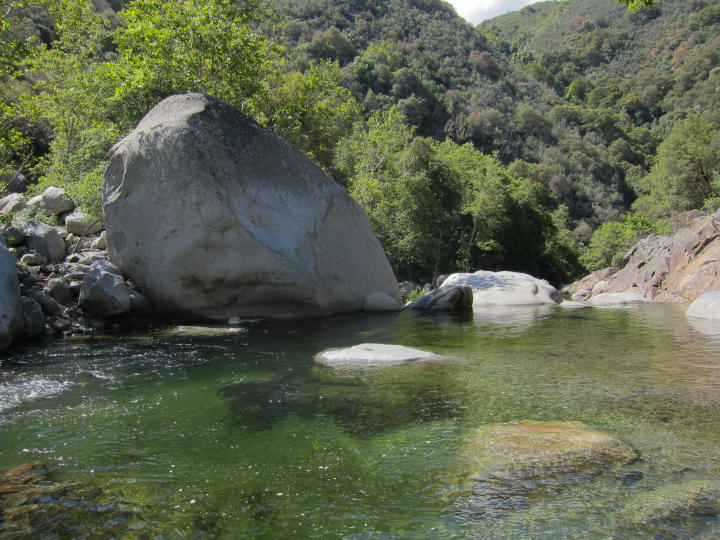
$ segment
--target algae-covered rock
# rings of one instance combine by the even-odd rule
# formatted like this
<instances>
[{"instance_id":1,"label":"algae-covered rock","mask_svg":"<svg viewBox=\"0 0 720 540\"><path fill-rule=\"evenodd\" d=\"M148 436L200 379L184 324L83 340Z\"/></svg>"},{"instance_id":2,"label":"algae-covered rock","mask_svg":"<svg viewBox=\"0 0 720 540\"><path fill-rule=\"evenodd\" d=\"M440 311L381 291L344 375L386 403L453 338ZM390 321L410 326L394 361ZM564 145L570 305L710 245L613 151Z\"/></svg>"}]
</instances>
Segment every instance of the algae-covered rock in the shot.
<instances>
[{"instance_id":1,"label":"algae-covered rock","mask_svg":"<svg viewBox=\"0 0 720 540\"><path fill-rule=\"evenodd\" d=\"M581 422L528 422L490 424L477 429L465 442L462 453L465 468L462 472L466 490L470 492L463 504L476 514L501 513L527 503L531 499L543 493L553 493L567 486L588 482L606 470L627 464L637 458L635 450L628 444L610 435L593 429Z\"/></svg>"},{"instance_id":2,"label":"algae-covered rock","mask_svg":"<svg viewBox=\"0 0 720 540\"><path fill-rule=\"evenodd\" d=\"M661 534L674 535L673 531L675 527L687 531L688 526L701 527L708 518L716 518L720 512L720 481L698 480L690 480L675 484L669 484L653 491L642 493L631 499L617 517L636 526L648 528L648 534Z\"/></svg>"}]
</instances>

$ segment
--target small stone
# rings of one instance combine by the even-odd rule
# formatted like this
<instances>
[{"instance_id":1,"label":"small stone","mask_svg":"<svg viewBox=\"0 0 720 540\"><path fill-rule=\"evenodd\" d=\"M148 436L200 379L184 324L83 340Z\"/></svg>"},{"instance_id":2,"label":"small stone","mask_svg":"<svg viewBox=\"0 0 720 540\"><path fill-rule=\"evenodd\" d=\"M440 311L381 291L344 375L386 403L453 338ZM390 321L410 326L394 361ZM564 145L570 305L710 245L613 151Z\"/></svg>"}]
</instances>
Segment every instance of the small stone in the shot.
<instances>
[{"instance_id":1,"label":"small stone","mask_svg":"<svg viewBox=\"0 0 720 540\"><path fill-rule=\"evenodd\" d=\"M69 284L61 278L53 278L48 281L47 286L49 293L59 304L64 305L69 304L74 302L76 297L72 293Z\"/></svg>"},{"instance_id":2,"label":"small stone","mask_svg":"<svg viewBox=\"0 0 720 540\"><path fill-rule=\"evenodd\" d=\"M45 320L43 314L42 308L38 302L29 297L24 296L20 298L23 314L23 321L24 325L23 330L23 335L26 337L31 337L43 333L45 328Z\"/></svg>"},{"instance_id":3,"label":"small stone","mask_svg":"<svg viewBox=\"0 0 720 540\"><path fill-rule=\"evenodd\" d=\"M91 243L91 249L98 250L107 250L107 243L106 234L104 230L101 235Z\"/></svg>"},{"instance_id":4,"label":"small stone","mask_svg":"<svg viewBox=\"0 0 720 540\"><path fill-rule=\"evenodd\" d=\"M24 254L26 254L28 250L25 246L19 246L17 247L9 248L9 251L16 261L20 260Z\"/></svg>"},{"instance_id":5,"label":"small stone","mask_svg":"<svg viewBox=\"0 0 720 540\"><path fill-rule=\"evenodd\" d=\"M4 238L7 246L10 247L15 247L21 244L24 240L25 236L21 229L11 225L7 225L0 227L0 232Z\"/></svg>"},{"instance_id":6,"label":"small stone","mask_svg":"<svg viewBox=\"0 0 720 540\"><path fill-rule=\"evenodd\" d=\"M46 262L46 259L36 252L30 252L25 254L21 257L19 262L26 265L31 266L37 266Z\"/></svg>"},{"instance_id":7,"label":"small stone","mask_svg":"<svg viewBox=\"0 0 720 540\"><path fill-rule=\"evenodd\" d=\"M588 289L581 289L575 293L571 296L571 300L577 302L581 302L586 301L592 296L592 291Z\"/></svg>"},{"instance_id":8,"label":"small stone","mask_svg":"<svg viewBox=\"0 0 720 540\"><path fill-rule=\"evenodd\" d=\"M101 231L103 227L102 221L91 218L79 210L76 210L68 215L65 220L65 226L68 232L80 236L85 236L95 234Z\"/></svg>"},{"instance_id":9,"label":"small stone","mask_svg":"<svg viewBox=\"0 0 720 540\"><path fill-rule=\"evenodd\" d=\"M62 332L71 328L72 324L70 320L62 318L57 318L52 324L53 328L58 332Z\"/></svg>"},{"instance_id":10,"label":"small stone","mask_svg":"<svg viewBox=\"0 0 720 540\"><path fill-rule=\"evenodd\" d=\"M82 288L82 283L78 281L71 281L69 285L70 292L76 297L78 297Z\"/></svg>"},{"instance_id":11,"label":"small stone","mask_svg":"<svg viewBox=\"0 0 720 540\"><path fill-rule=\"evenodd\" d=\"M40 290L30 289L27 295L40 304L44 313L49 316L56 316L60 314L62 310L58 303L48 294Z\"/></svg>"}]
</instances>

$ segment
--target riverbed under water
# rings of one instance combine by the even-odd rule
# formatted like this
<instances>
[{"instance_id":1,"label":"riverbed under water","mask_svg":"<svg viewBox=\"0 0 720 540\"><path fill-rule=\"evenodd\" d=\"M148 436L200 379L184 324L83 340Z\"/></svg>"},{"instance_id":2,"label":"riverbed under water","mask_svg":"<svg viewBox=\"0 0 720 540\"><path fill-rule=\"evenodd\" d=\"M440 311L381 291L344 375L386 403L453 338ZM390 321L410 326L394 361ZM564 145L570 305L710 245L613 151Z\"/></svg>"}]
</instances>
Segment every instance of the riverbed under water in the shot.
<instances>
[{"instance_id":1,"label":"riverbed under water","mask_svg":"<svg viewBox=\"0 0 720 540\"><path fill-rule=\"evenodd\" d=\"M67 486L63 494L0 522L0 533L31 537L202 538L497 538L720 537L719 500L702 500L650 521L633 510L675 486L716 485L720 494L720 332L686 321L683 305L652 305L621 309L490 309L461 316L416 314L358 315L289 323L250 323L237 330L178 328L100 338L64 340L44 348L17 348L0 359L0 471L37 461L48 464L53 481ZM632 445L640 458L579 483L548 484L516 501L464 501L462 453L464 442L480 425L524 421L581 421ZM400 344L451 356L448 360L361 370L334 370L313 365L313 355L327 348L349 346L365 342Z\"/></svg>"}]
</instances>

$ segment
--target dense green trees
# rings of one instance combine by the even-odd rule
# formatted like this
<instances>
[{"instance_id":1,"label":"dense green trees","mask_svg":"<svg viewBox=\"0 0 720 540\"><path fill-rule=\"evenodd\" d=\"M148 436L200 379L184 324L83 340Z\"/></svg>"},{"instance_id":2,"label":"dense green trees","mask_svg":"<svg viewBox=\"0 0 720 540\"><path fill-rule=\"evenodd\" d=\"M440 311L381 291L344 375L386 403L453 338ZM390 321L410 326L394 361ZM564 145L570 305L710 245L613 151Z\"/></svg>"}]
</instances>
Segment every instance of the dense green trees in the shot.
<instances>
[{"instance_id":1,"label":"dense green trees","mask_svg":"<svg viewBox=\"0 0 720 540\"><path fill-rule=\"evenodd\" d=\"M509 268L545 276L558 283L571 277L579 270L572 240L562 221L553 220L553 213L560 210L557 200L543 185L523 174L533 165L505 167L494 157L482 154L470 142L460 146L449 139L441 143L415 136L398 107L392 107L388 113L375 112L366 124L357 123L352 134L339 143L337 168L344 174L351 193L365 210L398 275L410 279L429 279L457 269L468 270L479 268L496 269Z\"/></svg>"},{"instance_id":2,"label":"dense green trees","mask_svg":"<svg viewBox=\"0 0 720 540\"><path fill-rule=\"evenodd\" d=\"M90 0L3 0L0 22L0 180L6 188L22 189L23 178L33 191L48 183L62 184L89 213L99 214L99 187L108 149L160 100L171 93L201 91L224 99L291 141L350 190L366 210L399 276L420 278L458 269L501 268L527 271L560 282L578 272L577 254L588 268L610 263L638 235L664 227L675 213L719 205L717 89L720 67L716 39L720 24L713 2L670 0L632 12L614 1L539 3L472 28L440 0L357 0L349 3L273 0L272 10L262 0L112 0L112 9L100 14ZM651 2L621 0L631 8Z\"/></svg>"}]
</instances>

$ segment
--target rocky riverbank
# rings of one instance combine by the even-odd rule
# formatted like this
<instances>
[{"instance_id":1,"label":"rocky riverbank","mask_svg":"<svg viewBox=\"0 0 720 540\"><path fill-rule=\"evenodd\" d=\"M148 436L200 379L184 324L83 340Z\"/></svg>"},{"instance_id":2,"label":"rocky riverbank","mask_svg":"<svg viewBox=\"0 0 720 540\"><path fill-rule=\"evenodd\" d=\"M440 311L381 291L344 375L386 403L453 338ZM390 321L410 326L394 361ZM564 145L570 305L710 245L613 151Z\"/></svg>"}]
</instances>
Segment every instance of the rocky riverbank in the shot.
<instances>
[{"instance_id":1,"label":"rocky riverbank","mask_svg":"<svg viewBox=\"0 0 720 540\"><path fill-rule=\"evenodd\" d=\"M680 229L672 236L651 235L642 239L628 251L617 267L602 269L587 276L564 289L575 300L587 300L604 293L634 293L648 301L661 302L691 302L709 291L720 290L720 210L713 215L697 217L687 226Z\"/></svg>"},{"instance_id":2,"label":"rocky riverbank","mask_svg":"<svg viewBox=\"0 0 720 540\"><path fill-rule=\"evenodd\" d=\"M44 193L27 201L19 194L12 194L0 199L0 215L7 216L12 223L0 226L0 348L6 348L11 342L29 338L40 340L67 335L88 333L100 330L118 328L117 322L108 321L109 317L134 313L146 313L149 307L144 299L107 259L107 245L101 222L91 222L82 216L59 188L48 188ZM28 208L66 225L55 226L32 219L26 219L22 212Z\"/></svg>"}]
</instances>

